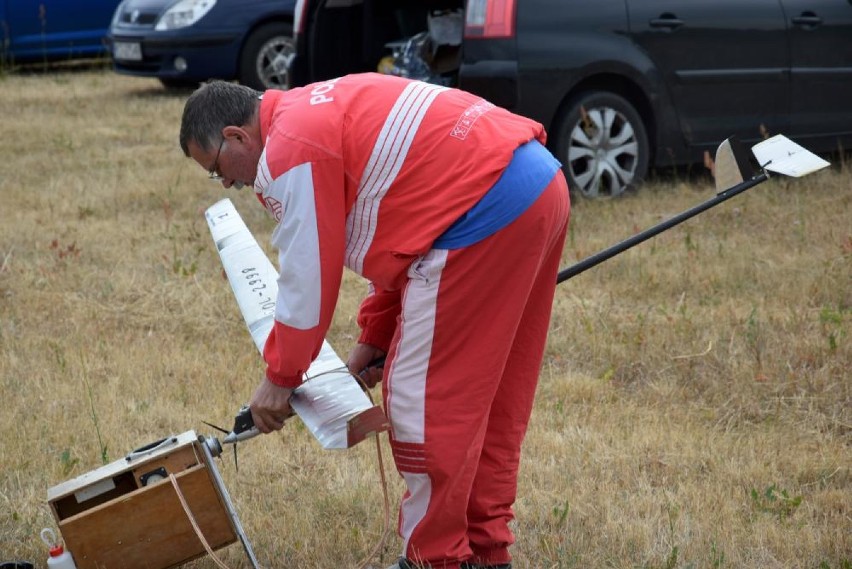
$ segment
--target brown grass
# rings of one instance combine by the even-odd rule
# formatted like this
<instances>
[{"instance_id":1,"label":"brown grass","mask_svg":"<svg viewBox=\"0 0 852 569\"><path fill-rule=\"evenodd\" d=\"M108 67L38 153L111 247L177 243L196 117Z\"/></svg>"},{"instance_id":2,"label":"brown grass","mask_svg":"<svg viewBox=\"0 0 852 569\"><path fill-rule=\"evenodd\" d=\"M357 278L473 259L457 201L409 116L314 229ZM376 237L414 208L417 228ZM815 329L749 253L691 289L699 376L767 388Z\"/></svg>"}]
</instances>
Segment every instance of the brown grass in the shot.
<instances>
[{"instance_id":1,"label":"brown grass","mask_svg":"<svg viewBox=\"0 0 852 569\"><path fill-rule=\"evenodd\" d=\"M525 449L516 524L516 567L702 568L707 567L848 569L852 563L852 349L850 343L852 284L852 173L839 165L803 180L774 179L560 286L536 409ZM94 70L0 77L0 220L0 396L6 403L0 421L0 561L16 558L43 562L46 552L36 534L54 523L45 499L47 489L163 436L192 429L210 434L202 419L229 426L234 412L250 395L263 369L233 300L203 218L203 210L226 194L177 148L177 128L185 94L167 94L157 82ZM355 567L378 541L382 528L382 495L374 447L367 444L345 452L323 452L296 420L279 433L243 445L238 474L228 456L219 466L262 565L269 567ZM707 180L687 182L675 176L623 200L575 203L565 266L712 196ZM353 314L364 283L349 275L329 339L344 355L356 334ZM273 225L249 194L229 194L263 246ZM382 568L398 554L399 541L393 536L373 565ZM221 551L230 567L248 567L237 545ZM397 476L389 473L392 503L402 490ZM194 567L214 567L207 559Z\"/></svg>"}]
</instances>

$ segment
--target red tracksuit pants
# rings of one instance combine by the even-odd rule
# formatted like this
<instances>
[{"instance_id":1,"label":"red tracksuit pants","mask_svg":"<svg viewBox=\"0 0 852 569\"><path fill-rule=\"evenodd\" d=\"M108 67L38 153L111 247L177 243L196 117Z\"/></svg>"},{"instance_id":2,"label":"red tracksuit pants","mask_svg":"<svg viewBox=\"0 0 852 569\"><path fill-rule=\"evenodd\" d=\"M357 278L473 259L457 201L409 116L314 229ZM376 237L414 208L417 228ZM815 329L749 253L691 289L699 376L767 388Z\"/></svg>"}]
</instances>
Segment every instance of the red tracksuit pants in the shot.
<instances>
[{"instance_id":1,"label":"red tracksuit pants","mask_svg":"<svg viewBox=\"0 0 852 569\"><path fill-rule=\"evenodd\" d=\"M569 214L569 197L564 178L560 170L536 202L508 226L473 246L455 250L434 249L410 268L397 329L389 354L383 386L384 404L392 425L391 444L396 465L407 486L399 511L399 531L404 541L404 557L419 564L454 569L464 560L485 564L508 563L514 537L508 526L513 514L521 447L530 417L551 314L553 297Z\"/></svg>"}]
</instances>

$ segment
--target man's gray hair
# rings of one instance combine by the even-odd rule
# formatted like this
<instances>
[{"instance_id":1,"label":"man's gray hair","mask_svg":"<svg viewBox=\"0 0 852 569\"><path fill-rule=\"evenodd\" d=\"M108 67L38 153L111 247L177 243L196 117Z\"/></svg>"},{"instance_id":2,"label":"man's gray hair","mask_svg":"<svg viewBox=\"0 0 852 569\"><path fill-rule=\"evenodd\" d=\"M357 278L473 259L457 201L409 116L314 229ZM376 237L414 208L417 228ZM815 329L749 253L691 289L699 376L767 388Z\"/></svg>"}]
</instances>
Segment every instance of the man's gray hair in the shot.
<instances>
[{"instance_id":1,"label":"man's gray hair","mask_svg":"<svg viewBox=\"0 0 852 569\"><path fill-rule=\"evenodd\" d=\"M259 105L260 92L245 86L218 80L202 84L186 101L182 117L180 133L180 144L185 156L190 157L188 143L193 142L205 151L209 151L221 142L223 129L227 126L243 126L251 123L256 115Z\"/></svg>"}]
</instances>

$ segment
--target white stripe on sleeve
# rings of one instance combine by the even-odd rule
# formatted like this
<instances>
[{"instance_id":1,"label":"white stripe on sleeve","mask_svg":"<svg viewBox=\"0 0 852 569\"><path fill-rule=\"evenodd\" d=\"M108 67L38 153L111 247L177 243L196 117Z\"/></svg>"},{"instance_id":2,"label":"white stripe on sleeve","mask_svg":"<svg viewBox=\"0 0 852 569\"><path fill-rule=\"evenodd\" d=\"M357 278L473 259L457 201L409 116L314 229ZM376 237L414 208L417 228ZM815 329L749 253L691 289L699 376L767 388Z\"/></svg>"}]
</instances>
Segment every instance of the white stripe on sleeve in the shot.
<instances>
[{"instance_id":1,"label":"white stripe on sleeve","mask_svg":"<svg viewBox=\"0 0 852 569\"><path fill-rule=\"evenodd\" d=\"M311 163L305 163L290 169L272 182L264 196L264 200L279 200L282 209L280 221L272 234L272 244L279 250L279 266L278 293L275 311L275 319L283 324L299 329L311 329L319 324L321 297L321 276L319 241Z\"/></svg>"}]
</instances>

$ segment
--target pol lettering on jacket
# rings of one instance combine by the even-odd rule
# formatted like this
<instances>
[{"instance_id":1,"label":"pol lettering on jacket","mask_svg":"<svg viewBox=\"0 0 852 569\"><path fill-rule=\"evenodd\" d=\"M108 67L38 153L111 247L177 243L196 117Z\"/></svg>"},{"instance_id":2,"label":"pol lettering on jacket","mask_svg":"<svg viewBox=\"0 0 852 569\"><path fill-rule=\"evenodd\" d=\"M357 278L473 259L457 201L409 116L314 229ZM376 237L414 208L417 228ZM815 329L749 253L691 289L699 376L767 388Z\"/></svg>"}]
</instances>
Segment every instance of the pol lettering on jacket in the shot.
<instances>
[{"instance_id":1,"label":"pol lettering on jacket","mask_svg":"<svg viewBox=\"0 0 852 569\"><path fill-rule=\"evenodd\" d=\"M309 101L311 105L314 105L332 102L335 98L324 95L335 87L335 83L341 78L337 78L332 80L322 83L313 88L310 93L312 96Z\"/></svg>"}]
</instances>

